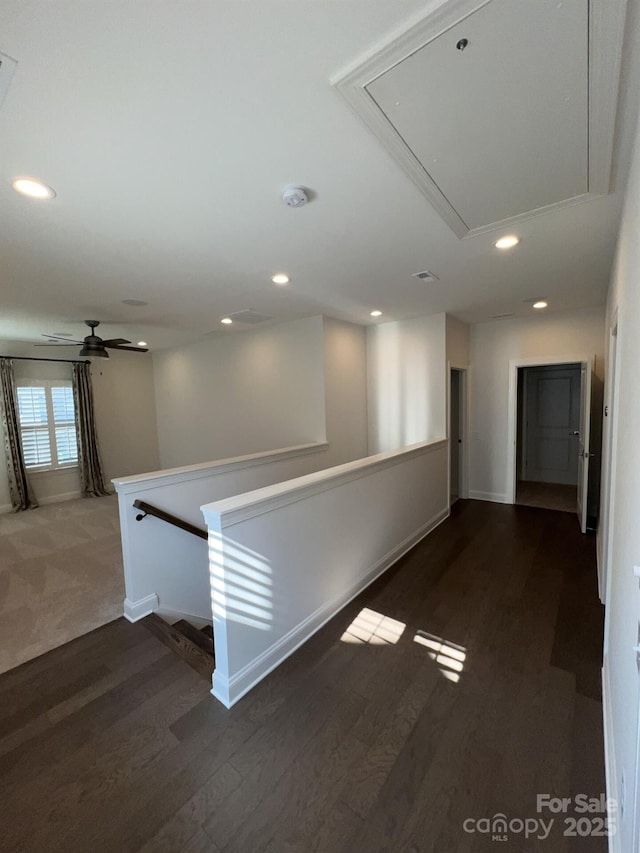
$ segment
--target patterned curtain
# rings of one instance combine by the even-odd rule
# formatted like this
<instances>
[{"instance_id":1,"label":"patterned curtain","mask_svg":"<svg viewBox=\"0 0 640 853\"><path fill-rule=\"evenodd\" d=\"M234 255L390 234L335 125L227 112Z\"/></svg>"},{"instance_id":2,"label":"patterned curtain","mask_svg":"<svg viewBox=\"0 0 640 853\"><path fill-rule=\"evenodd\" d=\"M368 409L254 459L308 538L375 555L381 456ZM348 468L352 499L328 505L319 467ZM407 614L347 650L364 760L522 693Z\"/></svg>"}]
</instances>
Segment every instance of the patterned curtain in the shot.
<instances>
[{"instance_id":1,"label":"patterned curtain","mask_svg":"<svg viewBox=\"0 0 640 853\"><path fill-rule=\"evenodd\" d=\"M18 417L13 367L11 359L0 358L0 383L1 387L0 402L0 411L2 422L10 498L13 512L16 512L39 506L29 484L24 463Z\"/></svg>"},{"instance_id":2,"label":"patterned curtain","mask_svg":"<svg viewBox=\"0 0 640 853\"><path fill-rule=\"evenodd\" d=\"M89 363L74 363L72 369L72 380L76 417L76 429L78 449L78 460L82 495L86 497L96 497L109 494L104 482L104 476L99 449L94 414L93 396Z\"/></svg>"}]
</instances>

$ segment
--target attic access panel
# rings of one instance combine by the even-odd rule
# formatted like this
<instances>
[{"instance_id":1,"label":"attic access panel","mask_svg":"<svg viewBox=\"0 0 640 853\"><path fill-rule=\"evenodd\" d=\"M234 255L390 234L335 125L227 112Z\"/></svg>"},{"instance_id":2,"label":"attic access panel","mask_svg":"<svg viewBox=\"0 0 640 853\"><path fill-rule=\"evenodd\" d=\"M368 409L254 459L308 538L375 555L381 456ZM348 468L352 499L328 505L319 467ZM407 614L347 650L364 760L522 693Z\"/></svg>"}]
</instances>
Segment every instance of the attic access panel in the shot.
<instances>
[{"instance_id":1,"label":"attic access panel","mask_svg":"<svg viewBox=\"0 0 640 853\"><path fill-rule=\"evenodd\" d=\"M458 235L462 237L608 192L614 129L625 0L447 0L428 17L335 82L338 89L374 131Z\"/></svg>"}]
</instances>

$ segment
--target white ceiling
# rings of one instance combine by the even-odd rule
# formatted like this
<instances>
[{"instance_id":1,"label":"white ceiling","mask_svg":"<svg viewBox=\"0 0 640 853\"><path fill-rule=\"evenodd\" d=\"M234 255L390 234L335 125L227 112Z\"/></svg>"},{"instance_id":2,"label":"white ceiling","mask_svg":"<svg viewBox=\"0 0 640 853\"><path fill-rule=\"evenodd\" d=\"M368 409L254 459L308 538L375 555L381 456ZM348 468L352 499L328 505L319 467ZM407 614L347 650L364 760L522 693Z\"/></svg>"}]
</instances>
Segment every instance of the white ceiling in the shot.
<instances>
[{"instance_id":1,"label":"white ceiling","mask_svg":"<svg viewBox=\"0 0 640 853\"><path fill-rule=\"evenodd\" d=\"M515 251L500 254L491 244L502 231L459 239L330 84L341 71L439 4L422 0L288 0L242 0L42 2L4 0L0 9L0 51L19 61L0 115L0 339L35 340L45 332L83 337L83 319L102 319L101 336L146 340L152 349L183 343L209 333L230 334L239 328L219 326L221 316L248 308L281 320L321 313L364 324L447 311L471 323L509 312L532 313L523 300L548 296L551 312L604 303L635 116L632 94L638 59L636 21L629 23L623 63L623 96L615 148L613 194L531 218L514 227L523 241ZM57 190L51 202L28 201L11 190L11 179L23 174L37 176ZM293 182L313 189L312 202L300 210L284 207L279 192ZM439 140L456 133L455 115L439 110ZM509 114L488 112L503 139L510 139ZM531 91L521 93L525 103L550 83L543 73L532 76ZM287 288L273 286L269 276L284 269L293 279ZM555 136L559 117L551 111L539 133ZM424 284L411 275L426 268L440 280ZM147 307L124 306L126 297L146 300ZM384 312L376 322L369 315L374 307ZM491 106L490 83L483 95ZM546 56L536 58L542 73ZM532 161L530 179L540 167Z\"/></svg>"}]
</instances>

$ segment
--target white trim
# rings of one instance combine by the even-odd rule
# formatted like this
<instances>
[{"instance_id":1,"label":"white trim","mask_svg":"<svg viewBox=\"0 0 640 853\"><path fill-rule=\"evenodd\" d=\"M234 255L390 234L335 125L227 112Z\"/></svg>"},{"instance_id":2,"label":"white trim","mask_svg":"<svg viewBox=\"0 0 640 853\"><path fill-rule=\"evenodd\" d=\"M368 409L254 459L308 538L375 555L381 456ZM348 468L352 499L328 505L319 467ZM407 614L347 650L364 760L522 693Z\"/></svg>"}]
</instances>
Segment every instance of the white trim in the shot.
<instances>
[{"instance_id":1,"label":"white trim","mask_svg":"<svg viewBox=\"0 0 640 853\"><path fill-rule=\"evenodd\" d=\"M459 238L473 237L515 223L599 197L609 192L624 26L626 15L626 0L589 0L589 116L588 121L589 163L589 192L496 222L470 229L426 170L367 90L367 86L398 63L489 3L492 0L448 0L442 2L425 17L409 26L385 44L376 46L364 56L330 81L352 109L369 128Z\"/></svg>"},{"instance_id":2,"label":"white trim","mask_svg":"<svg viewBox=\"0 0 640 853\"><path fill-rule=\"evenodd\" d=\"M607 799L613 799L619 803L618 780L615 761L614 734L612 726L612 717L611 694L608 673L609 669L605 655L604 665L601 672L602 676L602 686L603 698L602 702L605 764L606 795ZM609 837L609 853L622 853L620 846L620 834L619 830ZM615 817L616 822L620 820L619 809Z\"/></svg>"},{"instance_id":3,"label":"white trim","mask_svg":"<svg viewBox=\"0 0 640 853\"><path fill-rule=\"evenodd\" d=\"M275 510L324 491L331 490L376 472L396 465L400 458L416 457L434 452L447 444L448 439L440 439L430 442L422 443L368 457L245 493L207 504L200 508L209 527L215 527L220 524L227 528L246 520Z\"/></svg>"},{"instance_id":4,"label":"white trim","mask_svg":"<svg viewBox=\"0 0 640 853\"><path fill-rule=\"evenodd\" d=\"M82 498L82 494L80 490L74 490L69 492L42 498L38 498L39 505L46 505L78 499Z\"/></svg>"},{"instance_id":5,"label":"white trim","mask_svg":"<svg viewBox=\"0 0 640 853\"><path fill-rule=\"evenodd\" d=\"M602 452L601 456L602 472L602 480L600 500L601 510L597 535L598 574L600 599L605 607L610 599L612 558L613 550L613 522L615 514L615 497L617 442L617 413L620 390L620 322L618 308L616 304L609 326L608 331L604 402L608 412L606 419L603 410ZM607 653L609 630L609 608L605 612L604 653ZM615 337L613 347L614 363L611 362L612 341Z\"/></svg>"},{"instance_id":6,"label":"white trim","mask_svg":"<svg viewBox=\"0 0 640 853\"><path fill-rule=\"evenodd\" d=\"M293 653L347 604L403 556L408 551L432 531L449 516L449 507L447 506L397 546L387 553L363 574L360 579L347 590L326 603L296 626L283 637L258 656L230 679L215 670L212 676L212 695L229 708Z\"/></svg>"},{"instance_id":7,"label":"white trim","mask_svg":"<svg viewBox=\"0 0 640 853\"><path fill-rule=\"evenodd\" d=\"M619 92L624 30L626 20L627 0L590 0L589 5L589 196L605 195L610 192L615 126Z\"/></svg>"},{"instance_id":8,"label":"white trim","mask_svg":"<svg viewBox=\"0 0 640 853\"><path fill-rule=\"evenodd\" d=\"M505 503L515 504L516 494L517 467L516 462L517 430L517 401L518 369L522 367L530 367L563 364L578 364L591 363L593 370L596 356L582 354L568 356L542 356L513 359L509 361L508 388L508 421L507 444L507 490Z\"/></svg>"},{"instance_id":9,"label":"white trim","mask_svg":"<svg viewBox=\"0 0 640 853\"><path fill-rule=\"evenodd\" d=\"M306 455L325 450L330 446L327 442L314 442L297 446L224 459L137 475L111 479L118 494L137 493L161 486L172 485L220 474Z\"/></svg>"},{"instance_id":10,"label":"white trim","mask_svg":"<svg viewBox=\"0 0 640 853\"><path fill-rule=\"evenodd\" d=\"M509 499L508 495L499 493L489 492L474 490L469 490L469 498L475 500L479 500L492 502L496 503L507 504L513 503Z\"/></svg>"},{"instance_id":11,"label":"white trim","mask_svg":"<svg viewBox=\"0 0 640 853\"><path fill-rule=\"evenodd\" d=\"M82 494L80 490L75 490L70 492L49 496L37 499L38 505L42 506L59 503L82 498ZM0 514L12 512L12 504L6 504L4 505L0 505Z\"/></svg>"},{"instance_id":12,"label":"white trim","mask_svg":"<svg viewBox=\"0 0 640 853\"><path fill-rule=\"evenodd\" d=\"M157 594L150 594L141 599L134 601L127 599L124 602L124 617L131 622L136 622L154 612L158 609L159 602Z\"/></svg>"}]
</instances>

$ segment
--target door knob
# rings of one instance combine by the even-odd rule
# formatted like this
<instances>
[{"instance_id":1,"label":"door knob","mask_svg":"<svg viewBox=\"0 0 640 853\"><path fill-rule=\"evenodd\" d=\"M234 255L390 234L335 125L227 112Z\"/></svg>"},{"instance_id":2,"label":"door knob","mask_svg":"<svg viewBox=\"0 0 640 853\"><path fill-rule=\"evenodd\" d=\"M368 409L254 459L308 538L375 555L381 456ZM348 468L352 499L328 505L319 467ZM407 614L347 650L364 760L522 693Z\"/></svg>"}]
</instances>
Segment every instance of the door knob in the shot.
<instances>
[{"instance_id":1,"label":"door knob","mask_svg":"<svg viewBox=\"0 0 640 853\"><path fill-rule=\"evenodd\" d=\"M574 436L579 436L579 430L574 430L569 433L569 435Z\"/></svg>"}]
</instances>

